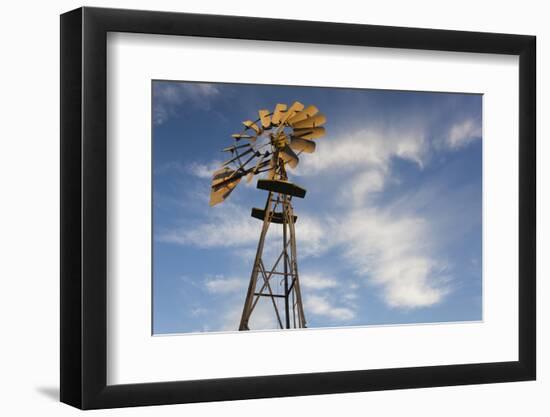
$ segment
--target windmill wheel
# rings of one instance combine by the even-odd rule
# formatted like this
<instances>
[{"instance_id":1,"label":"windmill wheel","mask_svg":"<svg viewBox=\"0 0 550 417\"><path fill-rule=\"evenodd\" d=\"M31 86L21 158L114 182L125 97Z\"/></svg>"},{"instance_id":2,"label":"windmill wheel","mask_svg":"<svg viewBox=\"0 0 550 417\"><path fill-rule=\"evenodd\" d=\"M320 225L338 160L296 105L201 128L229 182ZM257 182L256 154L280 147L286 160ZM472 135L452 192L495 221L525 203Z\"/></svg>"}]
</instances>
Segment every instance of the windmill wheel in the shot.
<instances>
[{"instance_id":1,"label":"windmill wheel","mask_svg":"<svg viewBox=\"0 0 550 417\"><path fill-rule=\"evenodd\" d=\"M242 132L231 135L236 143L222 151L231 153L231 158L222 164L220 168L213 173L210 198L210 205L213 206L224 201L236 187L244 176L249 183L257 174L266 173L267 178L286 181L286 165L292 169L298 166L300 153L314 153L317 144L312 140L322 137L326 132L322 126L327 120L313 104L304 108L303 104L297 101L289 107L285 104L277 104L272 112L266 109L259 109L257 120L246 120L242 122L244 128Z\"/></svg>"}]
</instances>

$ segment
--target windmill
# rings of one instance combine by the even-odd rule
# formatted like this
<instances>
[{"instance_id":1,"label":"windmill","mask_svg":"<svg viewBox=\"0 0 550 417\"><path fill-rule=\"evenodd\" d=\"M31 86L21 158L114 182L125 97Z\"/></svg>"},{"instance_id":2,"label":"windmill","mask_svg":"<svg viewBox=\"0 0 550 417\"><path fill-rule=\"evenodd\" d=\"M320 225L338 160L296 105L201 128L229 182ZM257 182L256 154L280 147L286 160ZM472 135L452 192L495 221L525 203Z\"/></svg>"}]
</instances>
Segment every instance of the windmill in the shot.
<instances>
[{"instance_id":1,"label":"windmill","mask_svg":"<svg viewBox=\"0 0 550 417\"><path fill-rule=\"evenodd\" d=\"M240 322L239 330L249 330L249 321L260 299L266 298L268 302L272 304L279 328L306 328L306 322L298 274L295 225L297 218L293 211L292 198L304 198L306 193L305 189L289 181L287 168L297 168L300 153L314 153L316 146L314 140L326 134L323 125L326 119L313 104L304 108L303 104L297 101L288 107L284 104L276 104L273 111L260 109L256 120L245 120L243 131L232 135L235 143L222 150L230 154L230 158L213 174L210 198L210 205L214 206L224 201L244 177L250 183L256 175L265 174L263 178L258 179L257 188L268 192L264 208L252 208L251 216L258 219L263 223ZM282 249L275 261L269 268L264 261L264 249L267 233L272 224L282 225Z\"/></svg>"}]
</instances>

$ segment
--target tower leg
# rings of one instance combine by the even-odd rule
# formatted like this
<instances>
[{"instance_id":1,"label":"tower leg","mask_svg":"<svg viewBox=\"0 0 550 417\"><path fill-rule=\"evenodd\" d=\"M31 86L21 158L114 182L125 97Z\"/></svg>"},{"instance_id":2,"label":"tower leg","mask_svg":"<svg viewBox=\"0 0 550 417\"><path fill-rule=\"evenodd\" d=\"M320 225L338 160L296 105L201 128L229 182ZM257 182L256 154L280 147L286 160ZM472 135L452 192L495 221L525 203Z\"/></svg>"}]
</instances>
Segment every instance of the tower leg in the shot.
<instances>
[{"instance_id":1,"label":"tower leg","mask_svg":"<svg viewBox=\"0 0 550 417\"><path fill-rule=\"evenodd\" d=\"M254 299L254 295L256 288L258 275L260 271L263 250L267 233L271 222L271 215L273 203L272 200L272 193L270 192L267 199L265 211L265 215L253 267L243 310L239 327L239 330L249 330L248 324L250 316L252 312Z\"/></svg>"},{"instance_id":2,"label":"tower leg","mask_svg":"<svg viewBox=\"0 0 550 417\"><path fill-rule=\"evenodd\" d=\"M280 329L302 328L306 326L298 275L294 218L290 196L274 192L270 192L267 199L262 228L246 297L238 330L249 330L249 320L257 304L263 297L270 298ZM267 233L272 222L281 223L283 228L282 239L282 250L270 270L266 270L263 258L263 252ZM282 293L274 292L271 283L279 280L282 275ZM277 301L282 298L284 302L284 310L281 315ZM277 208L281 212L276 212ZM284 314L283 320L280 318Z\"/></svg>"},{"instance_id":3,"label":"tower leg","mask_svg":"<svg viewBox=\"0 0 550 417\"><path fill-rule=\"evenodd\" d=\"M298 325L294 327L303 328L307 325L303 305L298 271L295 227L295 223L289 220L288 224L290 233L290 267L293 280L291 287L295 300L293 305L293 309L297 315L298 319ZM286 216L287 219L293 219L293 208L289 201L285 208Z\"/></svg>"},{"instance_id":4,"label":"tower leg","mask_svg":"<svg viewBox=\"0 0 550 417\"><path fill-rule=\"evenodd\" d=\"M284 271L284 290L285 298L284 296L285 304L285 325L288 330L290 327L290 306L288 294L289 294L289 279L288 262L287 239L287 227L288 219L285 213L283 217L283 235Z\"/></svg>"}]
</instances>

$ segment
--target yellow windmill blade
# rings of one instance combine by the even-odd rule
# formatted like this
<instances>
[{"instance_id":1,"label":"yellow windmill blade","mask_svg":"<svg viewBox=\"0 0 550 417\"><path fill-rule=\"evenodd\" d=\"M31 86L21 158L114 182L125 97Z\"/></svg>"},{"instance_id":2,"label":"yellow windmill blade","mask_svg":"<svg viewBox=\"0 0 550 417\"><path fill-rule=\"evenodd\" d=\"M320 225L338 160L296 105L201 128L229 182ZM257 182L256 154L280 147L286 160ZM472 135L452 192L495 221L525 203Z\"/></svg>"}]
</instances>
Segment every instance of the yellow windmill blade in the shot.
<instances>
[{"instance_id":1,"label":"yellow windmill blade","mask_svg":"<svg viewBox=\"0 0 550 417\"><path fill-rule=\"evenodd\" d=\"M316 146L315 142L314 142L310 140L297 137L291 137L290 147L294 150L298 152L313 153L315 150Z\"/></svg>"},{"instance_id":2,"label":"yellow windmill blade","mask_svg":"<svg viewBox=\"0 0 550 417\"><path fill-rule=\"evenodd\" d=\"M285 145L279 152L279 157L283 160L285 164L287 164L292 168L296 168L299 162L299 159L295 152L288 146L290 145Z\"/></svg>"},{"instance_id":3,"label":"yellow windmill blade","mask_svg":"<svg viewBox=\"0 0 550 417\"><path fill-rule=\"evenodd\" d=\"M292 126L296 123L311 117L318 113L319 111L316 106L310 105L300 112L297 113L293 116L288 119L288 123Z\"/></svg>"},{"instance_id":4,"label":"yellow windmill blade","mask_svg":"<svg viewBox=\"0 0 550 417\"><path fill-rule=\"evenodd\" d=\"M211 191L209 205L214 206L224 201L230 194L235 188L242 178L238 177L219 187L213 187Z\"/></svg>"},{"instance_id":5,"label":"yellow windmill blade","mask_svg":"<svg viewBox=\"0 0 550 417\"><path fill-rule=\"evenodd\" d=\"M213 206L220 203L226 199L227 197L237 185L240 181L241 177L235 176L235 170L231 169L227 167L223 167L215 171L212 178L212 183L211 187L210 200L209 202L210 206Z\"/></svg>"},{"instance_id":6,"label":"yellow windmill blade","mask_svg":"<svg viewBox=\"0 0 550 417\"><path fill-rule=\"evenodd\" d=\"M317 114L313 116L304 120L298 122L293 125L293 128L297 129L312 128L318 127L322 125L326 122L326 117L322 114Z\"/></svg>"},{"instance_id":7,"label":"yellow windmill blade","mask_svg":"<svg viewBox=\"0 0 550 417\"><path fill-rule=\"evenodd\" d=\"M248 139L253 142L256 141L256 136L253 136L245 134L232 134L232 137L238 141L241 139Z\"/></svg>"},{"instance_id":8,"label":"yellow windmill blade","mask_svg":"<svg viewBox=\"0 0 550 417\"><path fill-rule=\"evenodd\" d=\"M325 129L322 127L318 127L314 128L296 129L293 132L293 136L298 137L305 139L317 139L325 135Z\"/></svg>"},{"instance_id":9,"label":"yellow windmill blade","mask_svg":"<svg viewBox=\"0 0 550 417\"><path fill-rule=\"evenodd\" d=\"M262 133L262 129L257 126L254 122L250 120L247 120L242 122L244 126L251 129L255 131L257 135L260 135Z\"/></svg>"},{"instance_id":10,"label":"yellow windmill blade","mask_svg":"<svg viewBox=\"0 0 550 417\"><path fill-rule=\"evenodd\" d=\"M280 124L281 120L285 113L287 109L287 105L279 103L280 104L276 104L275 108L272 115L271 120L272 125L276 126Z\"/></svg>"},{"instance_id":11,"label":"yellow windmill blade","mask_svg":"<svg viewBox=\"0 0 550 417\"><path fill-rule=\"evenodd\" d=\"M287 111L284 116L281 120L281 124L285 123L292 117L297 113L303 110L304 109L304 105L296 100L290 107Z\"/></svg>"},{"instance_id":12,"label":"yellow windmill blade","mask_svg":"<svg viewBox=\"0 0 550 417\"><path fill-rule=\"evenodd\" d=\"M265 129L267 129L271 127L271 119L269 115L270 114L268 110L264 109L262 109L258 111L259 117L261 121L262 127Z\"/></svg>"},{"instance_id":13,"label":"yellow windmill blade","mask_svg":"<svg viewBox=\"0 0 550 417\"><path fill-rule=\"evenodd\" d=\"M211 186L214 187L218 185L222 182L230 177L235 172L234 170L227 167L222 167L217 170L213 173Z\"/></svg>"}]
</instances>

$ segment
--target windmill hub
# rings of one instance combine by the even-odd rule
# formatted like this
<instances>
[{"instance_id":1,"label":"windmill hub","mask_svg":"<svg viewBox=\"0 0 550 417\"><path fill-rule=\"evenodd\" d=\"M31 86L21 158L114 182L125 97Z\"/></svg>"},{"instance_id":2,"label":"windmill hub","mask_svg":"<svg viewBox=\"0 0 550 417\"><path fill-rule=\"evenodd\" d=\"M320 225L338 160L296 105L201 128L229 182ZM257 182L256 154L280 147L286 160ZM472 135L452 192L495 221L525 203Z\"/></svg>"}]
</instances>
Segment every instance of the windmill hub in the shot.
<instances>
[{"instance_id":1,"label":"windmill hub","mask_svg":"<svg viewBox=\"0 0 550 417\"><path fill-rule=\"evenodd\" d=\"M279 150L283 149L286 145L290 143L287 136L282 132L277 135L273 134L271 134L271 140L273 145Z\"/></svg>"},{"instance_id":2,"label":"windmill hub","mask_svg":"<svg viewBox=\"0 0 550 417\"><path fill-rule=\"evenodd\" d=\"M257 175L264 174L265 178L257 180L257 188L268 192L264 209L252 208L251 216L263 221L263 223L240 323L239 330L249 330L250 320L257 305L262 299L272 304L278 324L280 328L306 328L306 322L299 280L295 228L297 217L294 213L292 198L304 198L306 193L305 189L288 181L287 168L296 169L301 153L314 153L317 144L312 140L324 136L325 130L322 126L327 120L314 105L306 107L299 102L295 102L289 107L285 104L277 104L272 112L264 109L259 110L257 120L243 120L244 130L240 133L232 134L235 143L222 151L230 153L230 158L213 174L210 198L210 205L214 206L224 201L236 187L244 176L249 183ZM282 224L282 250L272 266L267 269L264 259L264 245L267 233L272 224Z\"/></svg>"}]
</instances>

